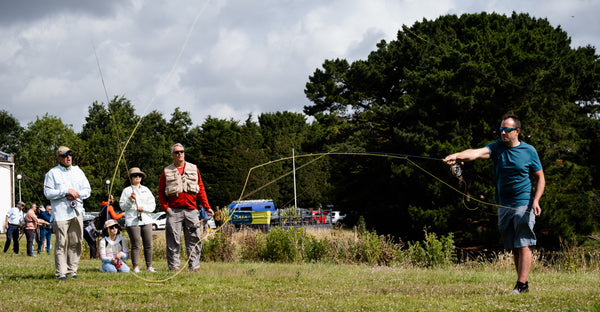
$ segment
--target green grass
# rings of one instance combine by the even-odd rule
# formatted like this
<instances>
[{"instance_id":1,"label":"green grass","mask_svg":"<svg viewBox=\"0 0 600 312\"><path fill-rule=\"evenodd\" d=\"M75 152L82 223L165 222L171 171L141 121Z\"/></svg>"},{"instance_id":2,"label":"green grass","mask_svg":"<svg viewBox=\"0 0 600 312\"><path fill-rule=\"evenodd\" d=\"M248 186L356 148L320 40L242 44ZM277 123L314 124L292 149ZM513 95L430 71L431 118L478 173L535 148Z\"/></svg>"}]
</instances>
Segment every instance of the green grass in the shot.
<instances>
[{"instance_id":1,"label":"green grass","mask_svg":"<svg viewBox=\"0 0 600 312\"><path fill-rule=\"evenodd\" d=\"M43 254L27 258L22 240L20 255L9 252L0 255L0 311L124 311L128 310L151 311L515 311L600 311L600 272L587 270L563 272L535 265L530 277L531 293L517 296L508 296L516 278L511 265L481 265L474 263L435 269L417 268L410 266L382 266L305 263L283 264L279 263L201 262L202 273L194 273L184 270L176 276L167 271L165 259L154 259L157 273L125 274L99 273L100 260L81 259L78 278L59 282L54 276L54 255ZM3 248L4 238L0 242Z\"/></svg>"}]
</instances>

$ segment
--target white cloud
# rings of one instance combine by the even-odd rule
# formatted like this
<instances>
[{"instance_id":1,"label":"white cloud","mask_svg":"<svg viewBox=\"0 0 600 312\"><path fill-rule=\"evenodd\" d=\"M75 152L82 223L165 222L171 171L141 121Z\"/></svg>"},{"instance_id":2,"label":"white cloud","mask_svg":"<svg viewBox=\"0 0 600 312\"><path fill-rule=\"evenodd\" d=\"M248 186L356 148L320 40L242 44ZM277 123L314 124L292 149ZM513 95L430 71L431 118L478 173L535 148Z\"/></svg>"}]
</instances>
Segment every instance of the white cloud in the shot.
<instances>
[{"instance_id":1,"label":"white cloud","mask_svg":"<svg viewBox=\"0 0 600 312\"><path fill-rule=\"evenodd\" d=\"M559 1L549 0L542 5L532 1L414 0L332 0L322 1L312 0L294 1L276 0L254 1L145 1L139 0L93 3L83 2L71 6L72 1L55 1L52 5L36 0L37 6L26 5L20 2L5 1L0 4L0 99L2 109L6 109L24 124L46 113L59 116L79 130L85 119L88 107L95 101L106 101L92 46L94 42L109 96L123 95L133 103L139 115L157 109L167 119L176 106L190 112L195 123L200 125L209 114L217 118L245 120L250 112L254 115L281 110L300 112L308 102L302 91L309 77L326 59L344 58L350 61L366 58L380 40L394 40L402 25L410 25L425 18L431 20L445 14L479 13L485 11L510 15L512 11L527 12L532 16L548 19L554 27L559 25L572 36L574 46L590 44L598 46L600 21L596 16L600 8L600 2L592 0ZM192 24L198 15L198 21L171 76L169 76Z\"/></svg>"}]
</instances>

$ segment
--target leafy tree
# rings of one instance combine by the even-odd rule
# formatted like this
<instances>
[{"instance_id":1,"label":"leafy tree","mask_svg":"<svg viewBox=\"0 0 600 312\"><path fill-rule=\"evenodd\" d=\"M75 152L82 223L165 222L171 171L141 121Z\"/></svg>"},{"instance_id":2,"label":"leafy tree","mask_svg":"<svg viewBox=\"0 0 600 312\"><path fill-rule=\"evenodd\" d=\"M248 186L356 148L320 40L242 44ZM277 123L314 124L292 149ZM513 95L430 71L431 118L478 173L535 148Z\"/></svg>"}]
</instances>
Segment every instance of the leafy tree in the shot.
<instances>
[{"instance_id":1,"label":"leafy tree","mask_svg":"<svg viewBox=\"0 0 600 312\"><path fill-rule=\"evenodd\" d=\"M367 59L349 63L344 60L328 60L309 79L304 93L314 103L305 107L305 112L327 127L335 134L329 144L370 151L439 157L470 147L480 147L494 140L500 117L507 112L517 113L524 120L523 139L536 146L547 172L548 189L541 203L548 213L539 218L540 228L549 229L550 241L573 232L563 224L575 224L579 221L573 215L588 216L593 207L591 198L597 198L597 182L587 170L560 170L567 160L587 168L594 156L586 138L597 125L589 117L598 112L599 78L600 69L594 47L571 49L569 36L562 29L552 27L546 19L535 19L526 14L505 15L481 13L443 16L433 21L424 20L398 32L397 40L391 42L381 41ZM415 238L424 226L432 226L431 231L453 231L462 234L456 238L472 241L487 240L496 231L495 210L469 201L467 205L478 209L474 211L463 209L463 200L468 200L429 178L410 164L389 161L353 160L352 162L335 164L354 174L336 186L339 200L344 197L353 211L362 211L360 205L366 202L383 218L367 220L386 232ZM492 193L490 165L482 162L466 165L465 192L491 201ZM420 161L420 165L437 176L449 178L448 169L440 163ZM577 230L588 233L598 226L598 220L597 216ZM584 182L557 190L554 182L575 180ZM557 219L547 217L558 211L574 211ZM568 197L573 194L579 201L559 200L558 195Z\"/></svg>"},{"instance_id":2,"label":"leafy tree","mask_svg":"<svg viewBox=\"0 0 600 312\"><path fill-rule=\"evenodd\" d=\"M22 135L23 129L15 118L5 110L0 110L0 151L7 153L12 153L16 152L19 141L20 136Z\"/></svg>"},{"instance_id":3,"label":"leafy tree","mask_svg":"<svg viewBox=\"0 0 600 312\"><path fill-rule=\"evenodd\" d=\"M42 118L37 117L35 121L28 123L27 127L23 132L19 140L21 143L17 148L15 155L15 169L17 173L22 174L24 178L21 183L21 194L22 198L26 203L33 202L44 205L48 203L43 193L43 184L46 172L58 164L56 152L61 145L67 146L74 151L74 155L73 164L78 165L81 158L81 152L84 145L70 126L63 123L59 117L51 116L46 113Z\"/></svg>"}]
</instances>

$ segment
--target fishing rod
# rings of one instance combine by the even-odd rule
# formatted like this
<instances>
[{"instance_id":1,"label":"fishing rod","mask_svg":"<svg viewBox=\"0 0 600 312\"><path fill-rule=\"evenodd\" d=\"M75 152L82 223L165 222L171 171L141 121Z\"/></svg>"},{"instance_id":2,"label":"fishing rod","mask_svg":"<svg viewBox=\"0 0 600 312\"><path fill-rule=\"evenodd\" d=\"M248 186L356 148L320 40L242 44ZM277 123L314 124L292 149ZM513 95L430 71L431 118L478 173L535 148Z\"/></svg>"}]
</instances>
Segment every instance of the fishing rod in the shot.
<instances>
[{"instance_id":1,"label":"fishing rod","mask_svg":"<svg viewBox=\"0 0 600 312\"><path fill-rule=\"evenodd\" d=\"M51 189L54 190L54 188L53 188L35 180L23 174L21 174L22 177L32 182L42 186L45 188ZM82 203L83 205L83 201L77 198L76 198L72 200L68 200L70 201L70 206L71 208L75 208L77 205L77 203Z\"/></svg>"}]
</instances>

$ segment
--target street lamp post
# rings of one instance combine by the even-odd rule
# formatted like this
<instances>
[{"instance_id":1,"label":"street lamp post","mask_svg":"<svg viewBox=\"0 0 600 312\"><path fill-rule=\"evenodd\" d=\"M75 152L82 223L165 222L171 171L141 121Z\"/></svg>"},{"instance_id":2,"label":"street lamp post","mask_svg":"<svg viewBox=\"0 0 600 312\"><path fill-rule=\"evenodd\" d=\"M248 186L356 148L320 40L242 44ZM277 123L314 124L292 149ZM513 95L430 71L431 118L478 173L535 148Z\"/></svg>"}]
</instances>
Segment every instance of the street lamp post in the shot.
<instances>
[{"instance_id":1,"label":"street lamp post","mask_svg":"<svg viewBox=\"0 0 600 312\"><path fill-rule=\"evenodd\" d=\"M17 176L19 187L19 201L22 201L21 194L21 183L22 175L18 174Z\"/></svg>"}]
</instances>

